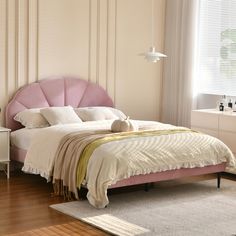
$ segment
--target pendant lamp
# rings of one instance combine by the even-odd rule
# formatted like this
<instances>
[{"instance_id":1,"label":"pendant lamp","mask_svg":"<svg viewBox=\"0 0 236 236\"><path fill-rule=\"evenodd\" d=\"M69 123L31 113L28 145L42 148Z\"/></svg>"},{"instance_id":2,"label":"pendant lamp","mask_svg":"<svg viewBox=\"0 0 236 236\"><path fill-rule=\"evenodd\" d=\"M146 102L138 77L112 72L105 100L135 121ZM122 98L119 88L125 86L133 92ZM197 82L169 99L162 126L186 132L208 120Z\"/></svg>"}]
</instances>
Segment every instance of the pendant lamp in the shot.
<instances>
[{"instance_id":1,"label":"pendant lamp","mask_svg":"<svg viewBox=\"0 0 236 236\"><path fill-rule=\"evenodd\" d=\"M163 57L167 57L167 56L161 53L156 51L155 49L154 42L154 0L152 0L151 5L151 45L152 45L149 50L148 52L139 54L140 55L145 57L145 58L148 62L152 62L154 63L158 61Z\"/></svg>"}]
</instances>

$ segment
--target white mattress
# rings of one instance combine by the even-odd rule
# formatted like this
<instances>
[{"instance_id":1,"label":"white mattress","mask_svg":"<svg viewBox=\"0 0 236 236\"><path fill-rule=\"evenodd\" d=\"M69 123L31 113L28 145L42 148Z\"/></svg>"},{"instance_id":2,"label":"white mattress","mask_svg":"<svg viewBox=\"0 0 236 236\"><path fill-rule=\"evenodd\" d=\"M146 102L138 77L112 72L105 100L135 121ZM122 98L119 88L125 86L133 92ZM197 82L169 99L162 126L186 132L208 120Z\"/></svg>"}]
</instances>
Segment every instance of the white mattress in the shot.
<instances>
[{"instance_id":1,"label":"white mattress","mask_svg":"<svg viewBox=\"0 0 236 236\"><path fill-rule=\"evenodd\" d=\"M21 149L28 150L29 146L33 136L35 134L40 130L42 130L42 128L38 129L31 129L24 128L11 132L11 145L14 146L15 146Z\"/></svg>"}]
</instances>

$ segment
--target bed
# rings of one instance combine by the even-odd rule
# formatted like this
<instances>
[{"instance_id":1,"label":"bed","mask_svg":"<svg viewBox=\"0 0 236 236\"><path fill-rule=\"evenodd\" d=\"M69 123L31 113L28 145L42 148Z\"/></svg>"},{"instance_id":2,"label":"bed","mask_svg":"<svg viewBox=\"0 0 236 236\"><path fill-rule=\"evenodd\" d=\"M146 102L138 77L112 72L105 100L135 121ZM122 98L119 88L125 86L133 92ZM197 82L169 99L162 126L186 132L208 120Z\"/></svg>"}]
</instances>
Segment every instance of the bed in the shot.
<instances>
[{"instance_id":1,"label":"bed","mask_svg":"<svg viewBox=\"0 0 236 236\"><path fill-rule=\"evenodd\" d=\"M77 124L58 125L33 129L24 128L21 123L17 122L14 117L21 112L28 109L41 109L53 107L65 107L70 106L74 108L83 107L98 107L113 108L113 102L104 89L98 85L76 78L70 78L63 77L59 78L47 79L24 86L18 91L6 107L6 127L12 129L11 142L11 159L20 162L24 164L23 170L28 173L39 174L48 180L53 180L55 184L58 180L62 180L63 188L67 192L73 192L77 197L77 191L75 191L75 183L78 179L77 170L78 162L68 164L68 160L64 162L64 156L59 160L55 157L58 153L58 147L65 136L68 142L68 136L72 133L80 136L81 131L85 133L96 132L92 135L98 135L99 132L109 131L108 136L114 136L114 134L110 134L110 128L113 121L109 120L82 122ZM218 173L218 188L220 185L220 177L219 173L223 172L227 166L235 166L236 164L234 156L228 148L220 141L212 137L202 134L201 141L202 149L206 148L204 142L210 139L210 155L215 160L209 160L205 157L204 161L198 163L193 161L182 162L174 167L157 167L142 169L142 168L126 175L125 170L117 177L111 177L111 180L105 180L110 173L107 166L101 168L97 171L96 162L100 158L94 158L95 154L99 156L99 152L104 151L100 156L106 153L109 157L109 149L113 144L113 149L117 150L120 144L123 151L127 146L124 140L114 140L110 143L104 143L95 150L89 158L85 167L86 172L81 186L85 186L89 189L92 184L94 189L88 192L88 199L91 204L98 208L104 208L109 202L107 195L107 189L139 184L149 183L164 180L176 179L182 177L206 174L211 173ZM167 146L168 140L165 144L163 140L170 136L169 132L172 132L175 137L180 136L184 137L183 145L196 136L201 136L190 130L150 121L134 121L137 126L141 127L141 132L145 132L142 139L147 140L152 140L154 146L161 149L160 141ZM134 145L136 136L140 135L140 131L132 132L134 136L129 139L130 146ZM117 159L113 164L113 169L119 169L115 171L120 174L120 168ZM46 172L46 166L42 172L39 166L46 163L51 168ZM185 158L190 158L192 151L184 151ZM98 179L104 179L102 183L94 186ZM137 142L137 146L133 146L134 150L138 149L142 143ZM142 160L137 158L136 165L140 164ZM162 135L166 130L170 130L167 135ZM55 172L61 167L60 173ZM122 156L121 161L127 161ZM185 137L183 133L187 133L187 138ZM166 154L162 152L162 158ZM98 172L94 178L94 172ZM201 148L196 147L198 152ZM57 147L52 150L53 145ZM124 155L118 151L120 156ZM98 173L103 169L102 174ZM144 153L140 148L140 153ZM106 165L110 165L108 160ZM181 146L177 140L178 146ZM141 165L145 166L145 162Z\"/></svg>"}]
</instances>

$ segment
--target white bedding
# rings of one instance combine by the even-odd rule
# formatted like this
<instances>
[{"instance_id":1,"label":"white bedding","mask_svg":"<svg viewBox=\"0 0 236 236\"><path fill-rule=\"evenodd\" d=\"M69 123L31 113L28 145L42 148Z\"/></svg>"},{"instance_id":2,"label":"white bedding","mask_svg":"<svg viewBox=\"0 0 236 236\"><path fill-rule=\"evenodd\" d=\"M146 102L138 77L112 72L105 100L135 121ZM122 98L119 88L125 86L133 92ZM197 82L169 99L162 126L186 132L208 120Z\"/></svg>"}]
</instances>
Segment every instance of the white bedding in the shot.
<instances>
[{"instance_id":1,"label":"white bedding","mask_svg":"<svg viewBox=\"0 0 236 236\"><path fill-rule=\"evenodd\" d=\"M111 184L115 184L118 180L139 174L146 174L159 171L183 168L192 168L218 164L223 162L227 162L227 166L236 166L235 158L229 148L219 140L210 136L191 133L174 134L171 139L169 135L164 135L156 137L146 138L142 138L142 140L129 140L128 142L123 140L104 144L98 147L93 153L89 161L87 169L86 181L89 191L87 196L91 204L97 207L103 207L108 204L108 200L106 194L107 187ZM34 135L25 160L23 171L31 173L39 174L48 180L52 177L56 150L62 138L66 135L73 131L101 130L110 129L112 121L107 120L105 121L94 121L75 124L59 125L46 128ZM177 129L181 128L156 122L144 121L136 121L139 127L148 126L152 126L159 130ZM116 155L111 160L111 153ZM158 159L152 157L158 154ZM132 163L129 158L131 156ZM147 149L144 149L144 144Z\"/></svg>"},{"instance_id":2,"label":"white bedding","mask_svg":"<svg viewBox=\"0 0 236 236\"><path fill-rule=\"evenodd\" d=\"M33 129L24 128L11 132L11 145L24 150L28 150L30 146L31 141L33 137L38 131L42 131L43 128L35 128Z\"/></svg>"}]
</instances>

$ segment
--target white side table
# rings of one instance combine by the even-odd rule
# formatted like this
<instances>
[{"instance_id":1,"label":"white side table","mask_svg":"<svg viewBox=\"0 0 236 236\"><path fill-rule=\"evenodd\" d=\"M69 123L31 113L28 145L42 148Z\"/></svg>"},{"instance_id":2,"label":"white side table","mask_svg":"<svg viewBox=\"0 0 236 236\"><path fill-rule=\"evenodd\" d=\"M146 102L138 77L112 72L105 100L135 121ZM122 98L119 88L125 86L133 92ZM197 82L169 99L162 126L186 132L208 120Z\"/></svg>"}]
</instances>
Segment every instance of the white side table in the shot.
<instances>
[{"instance_id":1,"label":"white side table","mask_svg":"<svg viewBox=\"0 0 236 236\"><path fill-rule=\"evenodd\" d=\"M191 128L198 131L208 134L215 137L219 139L227 145L231 150L236 157L236 112L228 111L219 111L215 109L202 109L200 110L193 110L191 113ZM227 168L226 171L227 172L231 173L236 174L236 168Z\"/></svg>"},{"instance_id":2,"label":"white side table","mask_svg":"<svg viewBox=\"0 0 236 236\"><path fill-rule=\"evenodd\" d=\"M0 164L8 165L7 166L7 170L6 172L8 180L10 177L10 156L9 152L10 136L10 129L5 128L1 127L0 128Z\"/></svg>"}]
</instances>

